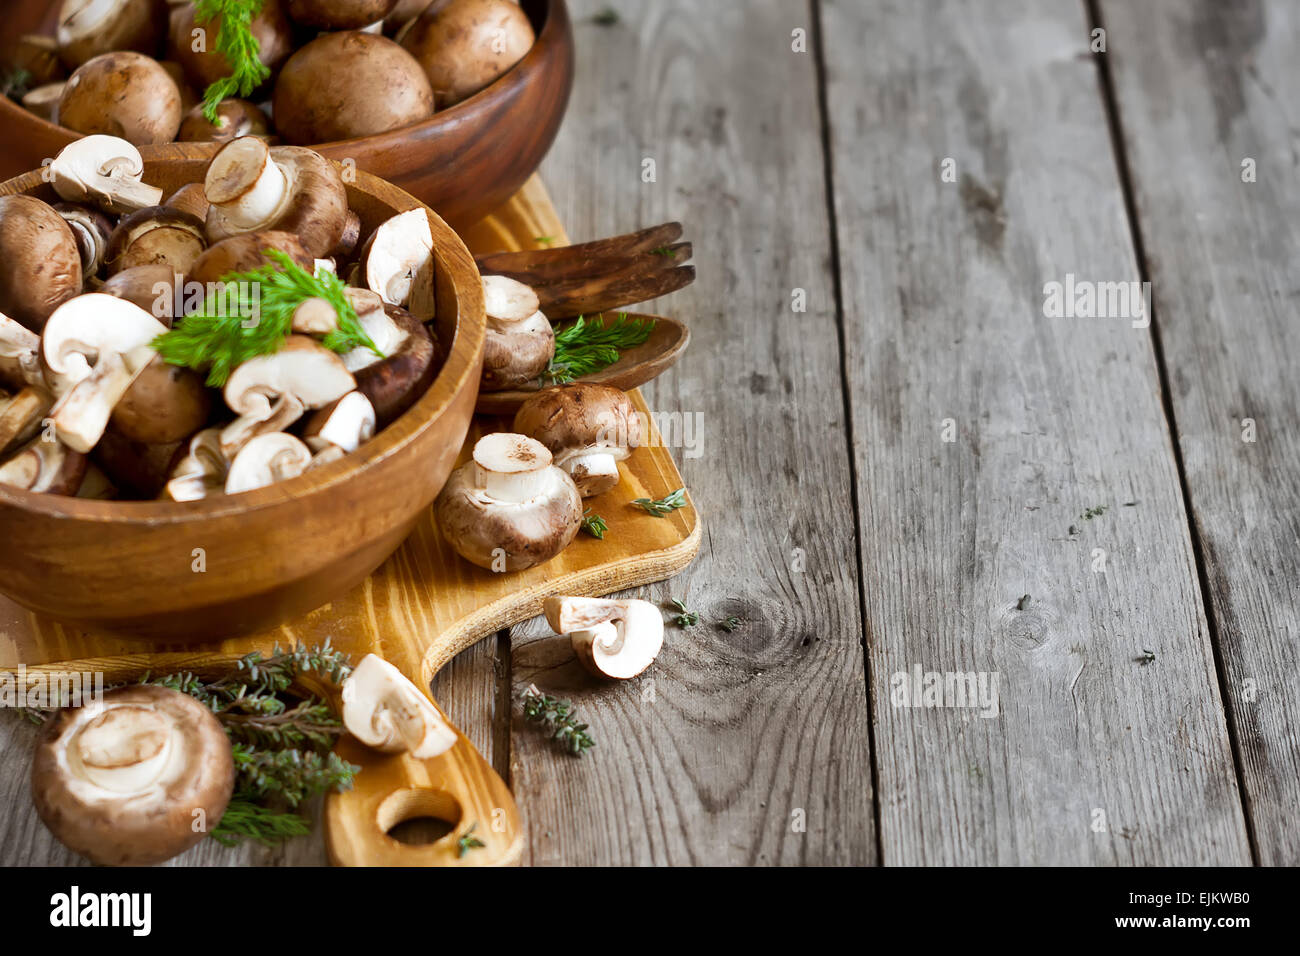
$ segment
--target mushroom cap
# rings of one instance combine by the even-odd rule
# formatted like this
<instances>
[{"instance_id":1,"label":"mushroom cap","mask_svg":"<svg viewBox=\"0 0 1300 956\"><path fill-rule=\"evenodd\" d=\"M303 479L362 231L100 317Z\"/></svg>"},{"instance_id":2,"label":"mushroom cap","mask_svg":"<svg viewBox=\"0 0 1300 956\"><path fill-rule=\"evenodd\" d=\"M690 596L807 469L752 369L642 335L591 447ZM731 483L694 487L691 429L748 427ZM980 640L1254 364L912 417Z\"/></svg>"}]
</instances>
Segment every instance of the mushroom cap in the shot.
<instances>
[{"instance_id":1,"label":"mushroom cap","mask_svg":"<svg viewBox=\"0 0 1300 956\"><path fill-rule=\"evenodd\" d=\"M273 113L277 130L287 142L300 144L321 143L368 136L410 125L434 115L434 93L419 63L397 43L382 36L358 32L326 33L299 49L284 66L277 80L273 98Z\"/></svg>"},{"instance_id":2,"label":"mushroom cap","mask_svg":"<svg viewBox=\"0 0 1300 956\"><path fill-rule=\"evenodd\" d=\"M0 464L0 483L19 487L30 491L67 496L75 495L80 488L87 469L87 459L84 454L74 451L58 440L45 441L43 436L38 436Z\"/></svg>"},{"instance_id":3,"label":"mushroom cap","mask_svg":"<svg viewBox=\"0 0 1300 956\"><path fill-rule=\"evenodd\" d=\"M501 391L523 385L538 378L546 369L555 353L555 339L553 327L542 312L538 311L524 321L506 324L490 319L486 330L481 387L483 391Z\"/></svg>"},{"instance_id":4,"label":"mushroom cap","mask_svg":"<svg viewBox=\"0 0 1300 956\"><path fill-rule=\"evenodd\" d=\"M164 687L151 685L114 689L103 694L101 705L62 709L47 722L35 750L31 779L33 802L41 819L61 843L101 865L151 865L168 859L199 843L219 823L232 795L235 774L230 741L213 712L192 697Z\"/></svg>"},{"instance_id":5,"label":"mushroom cap","mask_svg":"<svg viewBox=\"0 0 1300 956\"><path fill-rule=\"evenodd\" d=\"M41 200L25 195L0 196L0 310L33 331L40 332L51 315L60 305L80 294L83 280L80 249L72 229L56 210Z\"/></svg>"},{"instance_id":6,"label":"mushroom cap","mask_svg":"<svg viewBox=\"0 0 1300 956\"><path fill-rule=\"evenodd\" d=\"M90 453L91 458L118 489L128 497L147 500L156 498L162 491L185 447L185 443L179 441L160 444L149 444L131 440L111 423Z\"/></svg>"},{"instance_id":7,"label":"mushroom cap","mask_svg":"<svg viewBox=\"0 0 1300 956\"><path fill-rule=\"evenodd\" d=\"M202 221L206 221L207 214L211 204L206 197L202 183L186 183L165 200L163 204L191 214L197 217Z\"/></svg>"},{"instance_id":8,"label":"mushroom cap","mask_svg":"<svg viewBox=\"0 0 1300 956\"><path fill-rule=\"evenodd\" d=\"M149 313L129 301L100 293L90 293L65 302L49 317L41 338L40 358L51 389L58 396L62 396L75 384L90 375L92 367L103 353L125 353L139 346L146 346L167 328Z\"/></svg>"},{"instance_id":9,"label":"mushroom cap","mask_svg":"<svg viewBox=\"0 0 1300 956\"><path fill-rule=\"evenodd\" d=\"M226 480L225 494L232 495L249 491L300 475L311 463L312 453L308 446L295 436L282 432L273 432L253 437L241 448L231 464Z\"/></svg>"},{"instance_id":10,"label":"mushroom cap","mask_svg":"<svg viewBox=\"0 0 1300 956\"><path fill-rule=\"evenodd\" d=\"M620 460L626 459L634 448L639 447L643 439L641 420L627 395L619 389L598 384L576 383L544 389L529 397L515 414L514 431L537 439L553 453L557 465L563 466L567 460L582 452L598 448Z\"/></svg>"},{"instance_id":11,"label":"mushroom cap","mask_svg":"<svg viewBox=\"0 0 1300 956\"><path fill-rule=\"evenodd\" d=\"M430 5L406 27L400 36L400 42L419 62L435 92L437 108L444 109L472 96L506 73L526 55L536 39L529 18L518 5L508 0L445 0Z\"/></svg>"},{"instance_id":12,"label":"mushroom cap","mask_svg":"<svg viewBox=\"0 0 1300 956\"><path fill-rule=\"evenodd\" d=\"M110 275L125 269L143 265L166 265L182 275L188 272L207 247L204 223L192 214L167 205L159 205L139 210L123 218L110 235L107 251L107 265Z\"/></svg>"},{"instance_id":13,"label":"mushroom cap","mask_svg":"<svg viewBox=\"0 0 1300 956\"><path fill-rule=\"evenodd\" d=\"M123 50L150 53L156 48L162 31L161 9L153 0L63 0L59 15L56 36L61 58L70 69L74 69L95 57L108 52Z\"/></svg>"},{"instance_id":14,"label":"mushroom cap","mask_svg":"<svg viewBox=\"0 0 1300 956\"><path fill-rule=\"evenodd\" d=\"M41 118L53 123L57 123L58 107L66 85L66 81L59 81L34 87L22 96L21 101L22 106L30 112Z\"/></svg>"},{"instance_id":15,"label":"mushroom cap","mask_svg":"<svg viewBox=\"0 0 1300 956\"><path fill-rule=\"evenodd\" d=\"M115 273L100 286L99 293L123 299L148 312L169 329L176 317L175 293L178 280L185 278L170 266L163 264L151 264L129 267Z\"/></svg>"},{"instance_id":16,"label":"mushroom cap","mask_svg":"<svg viewBox=\"0 0 1300 956\"><path fill-rule=\"evenodd\" d=\"M193 435L207 422L211 407L211 394L204 384L203 378L190 369L166 363L160 356L154 356L136 376L129 389L113 409L111 421L126 439L151 445L158 445L178 442Z\"/></svg>"},{"instance_id":17,"label":"mushroom cap","mask_svg":"<svg viewBox=\"0 0 1300 956\"><path fill-rule=\"evenodd\" d=\"M176 139L180 142L209 142L224 143L246 135L265 136L269 131L269 123L265 114L255 105L245 100L230 98L221 101L217 107L217 124L213 123L205 116L203 104L196 104L184 116Z\"/></svg>"},{"instance_id":18,"label":"mushroom cap","mask_svg":"<svg viewBox=\"0 0 1300 956\"><path fill-rule=\"evenodd\" d=\"M142 54L130 51L116 51L97 56L79 67L67 81L58 109L60 125L81 133L110 135L122 138L135 145L168 143L174 140L181 123L182 111L180 90L165 69L156 61Z\"/></svg>"},{"instance_id":19,"label":"mushroom cap","mask_svg":"<svg viewBox=\"0 0 1300 956\"><path fill-rule=\"evenodd\" d=\"M358 391L364 394L373 405L380 428L384 428L409 409L422 396L434 379L438 369L436 344L428 328L408 311L395 306L385 305L384 311L404 334L401 343L381 361L365 366L354 373Z\"/></svg>"},{"instance_id":20,"label":"mushroom cap","mask_svg":"<svg viewBox=\"0 0 1300 956\"><path fill-rule=\"evenodd\" d=\"M230 66L224 54L217 50L211 41L203 52L193 51L193 31L197 26L206 30L208 37L215 39L220 30L221 16L216 17L210 22L196 24L194 3L173 4L170 14L167 43L167 58L180 64L190 83L199 88L205 88L230 74ZM275 73L291 53L293 46L293 29L285 14L280 0L264 0L259 11L250 23L250 32L258 44L258 59Z\"/></svg>"},{"instance_id":21,"label":"mushroom cap","mask_svg":"<svg viewBox=\"0 0 1300 956\"><path fill-rule=\"evenodd\" d=\"M250 271L266 265L275 265L274 261L265 255L265 250L272 249L285 253L297 264L309 272L313 271L314 259L295 234L277 230L236 235L214 243L194 262L187 275L187 280L204 284L220 281L228 273Z\"/></svg>"},{"instance_id":22,"label":"mushroom cap","mask_svg":"<svg viewBox=\"0 0 1300 956\"><path fill-rule=\"evenodd\" d=\"M382 20L390 14L398 0L287 0L288 15L295 23L327 30L356 30Z\"/></svg>"}]
</instances>

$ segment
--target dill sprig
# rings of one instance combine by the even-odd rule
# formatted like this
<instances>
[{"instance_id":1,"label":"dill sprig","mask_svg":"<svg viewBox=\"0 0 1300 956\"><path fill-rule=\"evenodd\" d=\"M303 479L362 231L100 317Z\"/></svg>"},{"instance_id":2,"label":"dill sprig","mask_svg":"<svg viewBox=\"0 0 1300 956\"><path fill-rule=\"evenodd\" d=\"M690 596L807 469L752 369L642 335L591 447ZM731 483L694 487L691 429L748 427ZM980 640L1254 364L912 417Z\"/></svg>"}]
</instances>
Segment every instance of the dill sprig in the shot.
<instances>
[{"instance_id":1,"label":"dill sprig","mask_svg":"<svg viewBox=\"0 0 1300 956\"><path fill-rule=\"evenodd\" d=\"M260 47L251 30L252 20L260 14L264 0L195 0L195 22L200 23L211 23L219 17L221 22L215 42L215 51L222 54L230 68L230 74L209 85L204 93L203 112L210 123L217 124L217 108L222 101L231 97L247 97L270 76L270 68L259 59Z\"/></svg>"},{"instance_id":2,"label":"dill sprig","mask_svg":"<svg viewBox=\"0 0 1300 956\"><path fill-rule=\"evenodd\" d=\"M154 339L151 345L167 363L207 372L208 386L223 387L233 370L248 359L278 351L290 333L295 309L309 298L320 298L329 302L338 316L338 327L323 338L322 345L340 354L363 346L384 357L361 326L355 310L346 297L343 280L327 269L312 275L279 250L267 249L264 254L276 262L245 273L229 273L220 280L225 289L211 293L200 310L182 317L173 328Z\"/></svg>"},{"instance_id":3,"label":"dill sprig","mask_svg":"<svg viewBox=\"0 0 1300 956\"><path fill-rule=\"evenodd\" d=\"M528 722L540 725L548 738L556 742L559 747L571 755L580 757L595 744L587 731L588 724L578 722L576 709L568 700L562 700L543 694L531 684L523 694L524 716Z\"/></svg>"},{"instance_id":4,"label":"dill sprig","mask_svg":"<svg viewBox=\"0 0 1300 956\"><path fill-rule=\"evenodd\" d=\"M682 628L693 626L698 623L699 618L699 614L695 612L689 611L684 602L678 599L671 599L670 603L678 613L673 618L673 623Z\"/></svg>"},{"instance_id":5,"label":"dill sprig","mask_svg":"<svg viewBox=\"0 0 1300 956\"><path fill-rule=\"evenodd\" d=\"M587 509L583 515L581 523L581 530L586 532L594 537L598 539L603 539L608 526L605 520L600 516L593 513L592 509Z\"/></svg>"},{"instance_id":6,"label":"dill sprig","mask_svg":"<svg viewBox=\"0 0 1300 956\"><path fill-rule=\"evenodd\" d=\"M567 384L582 376L599 371L617 362L622 351L642 344L647 340L656 323L650 318L630 319L626 313L618 313L616 320L610 325L595 321L589 323L581 316L572 324L555 332L555 354L543 376L543 384Z\"/></svg>"},{"instance_id":7,"label":"dill sprig","mask_svg":"<svg viewBox=\"0 0 1300 956\"><path fill-rule=\"evenodd\" d=\"M662 517L686 505L685 490L683 486L661 499L635 498L631 503L640 507L648 513L656 517Z\"/></svg>"},{"instance_id":8,"label":"dill sprig","mask_svg":"<svg viewBox=\"0 0 1300 956\"><path fill-rule=\"evenodd\" d=\"M238 796L231 801L217 826L209 836L227 848L236 846L244 839L251 839L266 846L273 846L290 838L310 834L311 822L298 813L263 806L242 796Z\"/></svg>"}]
</instances>

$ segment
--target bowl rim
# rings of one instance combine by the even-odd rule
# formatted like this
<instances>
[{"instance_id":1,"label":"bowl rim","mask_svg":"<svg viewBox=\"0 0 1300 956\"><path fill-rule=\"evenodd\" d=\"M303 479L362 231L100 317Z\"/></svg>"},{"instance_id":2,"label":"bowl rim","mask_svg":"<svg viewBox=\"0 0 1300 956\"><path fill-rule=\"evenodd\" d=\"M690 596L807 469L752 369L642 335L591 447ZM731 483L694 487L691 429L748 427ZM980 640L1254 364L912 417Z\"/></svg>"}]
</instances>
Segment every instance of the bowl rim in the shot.
<instances>
[{"instance_id":1,"label":"bowl rim","mask_svg":"<svg viewBox=\"0 0 1300 956\"><path fill-rule=\"evenodd\" d=\"M182 524L247 514L313 497L376 467L406 447L448 410L469 385L476 393L486 326L481 283L473 280L466 289L457 288L455 330L443 364L433 382L414 405L358 449L343 458L293 478L242 494L181 502L162 500L97 500L35 492L0 484L0 506L48 517L82 521L152 525ZM454 282L457 275L479 277L477 266L463 240L436 212L400 188L361 170L355 170L356 181L347 187L368 192L402 212L421 207L429 217L440 262ZM4 183L14 192L26 193L43 183L41 171L36 169ZM203 160L202 156L173 157L145 156L146 164Z\"/></svg>"},{"instance_id":2,"label":"bowl rim","mask_svg":"<svg viewBox=\"0 0 1300 956\"><path fill-rule=\"evenodd\" d=\"M362 137L310 144L305 147L318 151L338 151L345 148L380 148L397 145L396 138L414 135L430 135L443 126L449 127L458 123L475 107L485 100L504 94L507 81L515 85L542 69L545 60L549 60L551 46L570 30L570 21L565 0L535 0L542 5L541 28L537 30L534 44L521 60L482 90L456 104L415 123ZM63 136L70 143L87 135L38 116L7 96L0 96L0 121L30 122L38 128ZM169 159L169 148L180 146L210 147L215 151L221 144L168 142L138 147L146 158Z\"/></svg>"}]
</instances>

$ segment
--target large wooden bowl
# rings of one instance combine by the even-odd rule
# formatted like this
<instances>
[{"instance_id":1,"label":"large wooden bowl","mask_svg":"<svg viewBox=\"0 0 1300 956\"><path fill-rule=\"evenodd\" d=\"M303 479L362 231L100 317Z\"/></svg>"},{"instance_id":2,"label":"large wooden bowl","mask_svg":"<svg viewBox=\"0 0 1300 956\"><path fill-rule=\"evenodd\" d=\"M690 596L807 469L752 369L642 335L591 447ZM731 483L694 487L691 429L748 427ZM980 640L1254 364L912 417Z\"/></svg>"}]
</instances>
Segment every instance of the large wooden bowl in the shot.
<instances>
[{"instance_id":1,"label":"large wooden bowl","mask_svg":"<svg viewBox=\"0 0 1300 956\"><path fill-rule=\"evenodd\" d=\"M510 72L476 95L420 123L378 135L312 147L335 161L353 160L356 166L409 192L457 228L470 225L506 202L538 167L554 139L565 112L573 80L574 48L571 23L564 0L521 0L538 36L532 50ZM0 179L37 168L80 135L35 116L6 97L0 97ZM8 46L21 35L35 33L53 34L61 0L0 0L0 22L4 23L0 60L8 60ZM174 145L143 148L146 158L162 160L180 156Z\"/></svg>"},{"instance_id":2,"label":"large wooden bowl","mask_svg":"<svg viewBox=\"0 0 1300 956\"><path fill-rule=\"evenodd\" d=\"M439 376L413 408L352 455L300 477L242 495L186 503L87 500L31 493L0 484L0 591L34 611L91 630L106 630L159 642L180 644L237 635L270 627L338 598L363 580L399 546L446 481L468 431L480 378L485 326L481 285L472 257L450 226L429 212L436 253L436 333L449 354ZM347 191L366 232L396 213L420 206L411 196L363 172ZM168 193L204 176L205 157L146 162L145 180ZM54 191L33 171L0 185L0 194L25 193L54 201Z\"/></svg>"}]
</instances>

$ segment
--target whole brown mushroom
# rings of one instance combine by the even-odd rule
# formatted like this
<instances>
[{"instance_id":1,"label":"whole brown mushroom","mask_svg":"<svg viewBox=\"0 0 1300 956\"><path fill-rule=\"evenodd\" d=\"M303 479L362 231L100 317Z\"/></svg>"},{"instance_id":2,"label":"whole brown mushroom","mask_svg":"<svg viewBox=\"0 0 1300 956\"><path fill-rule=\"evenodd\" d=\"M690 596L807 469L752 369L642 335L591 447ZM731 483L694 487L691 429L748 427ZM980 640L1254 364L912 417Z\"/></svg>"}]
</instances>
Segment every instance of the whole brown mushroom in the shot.
<instances>
[{"instance_id":1,"label":"whole brown mushroom","mask_svg":"<svg viewBox=\"0 0 1300 956\"><path fill-rule=\"evenodd\" d=\"M39 199L24 195L0 196L0 311L32 330L40 332L48 318L58 306L81 293L83 279L80 250L72 229L54 208Z\"/></svg>"},{"instance_id":2,"label":"whole brown mushroom","mask_svg":"<svg viewBox=\"0 0 1300 956\"><path fill-rule=\"evenodd\" d=\"M228 273L250 271L275 262L264 253L269 249L286 253L298 265L311 273L315 259L294 234L275 230L268 231L249 233L230 237L214 244L195 261L187 276L190 281L205 284L218 281Z\"/></svg>"},{"instance_id":3,"label":"whole brown mushroom","mask_svg":"<svg viewBox=\"0 0 1300 956\"><path fill-rule=\"evenodd\" d=\"M117 272L103 283L98 291L130 302L149 312L164 325L170 328L181 309L177 307L176 296L177 282L185 277L166 264L151 264L131 267Z\"/></svg>"},{"instance_id":4,"label":"whole brown mushroom","mask_svg":"<svg viewBox=\"0 0 1300 956\"><path fill-rule=\"evenodd\" d=\"M462 101L485 88L516 65L530 51L536 36L526 14L512 0L441 0L431 4L399 34L399 42L416 58L433 88L437 109L444 109Z\"/></svg>"},{"instance_id":5,"label":"whole brown mushroom","mask_svg":"<svg viewBox=\"0 0 1300 956\"><path fill-rule=\"evenodd\" d=\"M266 115L256 106L248 101L237 99L224 99L216 106L217 120L215 124L208 119L204 112L203 104L197 104L186 113L179 130L177 140L181 142L209 142L224 143L243 136L266 136L270 130Z\"/></svg>"},{"instance_id":6,"label":"whole brown mushroom","mask_svg":"<svg viewBox=\"0 0 1300 956\"><path fill-rule=\"evenodd\" d=\"M124 396L113 409L111 421L124 438L149 445L161 445L187 439L201 429L207 421L211 407L211 393L205 388L203 378L190 369L165 363L160 357L154 357L136 377Z\"/></svg>"},{"instance_id":7,"label":"whole brown mushroom","mask_svg":"<svg viewBox=\"0 0 1300 956\"><path fill-rule=\"evenodd\" d=\"M327 30L356 30L382 20L389 15L398 0L287 0L288 14L295 23Z\"/></svg>"},{"instance_id":8,"label":"whole brown mushroom","mask_svg":"<svg viewBox=\"0 0 1300 956\"><path fill-rule=\"evenodd\" d=\"M133 51L149 54L154 52L161 34L164 8L154 0L64 0L60 9L56 36L60 54L67 67L74 69L102 54L114 51Z\"/></svg>"},{"instance_id":9,"label":"whole brown mushroom","mask_svg":"<svg viewBox=\"0 0 1300 956\"><path fill-rule=\"evenodd\" d=\"M578 383L544 389L527 399L515 414L514 430L538 440L552 452L556 464L573 478L584 498L598 495L616 486L619 480L618 462L626 459L643 440L641 420L625 393L615 388L594 384Z\"/></svg>"},{"instance_id":10,"label":"whole brown mushroom","mask_svg":"<svg viewBox=\"0 0 1300 956\"><path fill-rule=\"evenodd\" d=\"M216 42L221 26L221 16L209 22L196 22L194 3L185 2L173 5L170 14L166 57L180 64L191 84L202 90L230 74L230 65L224 54L217 50ZM251 22L251 34L258 44L258 59L274 73L293 50L293 31L279 0L264 0L258 13Z\"/></svg>"},{"instance_id":11,"label":"whole brown mushroom","mask_svg":"<svg viewBox=\"0 0 1300 956\"><path fill-rule=\"evenodd\" d=\"M139 53L128 51L116 51L98 56L79 67L67 81L58 108L59 123L68 128L86 134L105 134L122 138L134 145L152 145L173 142L179 129L182 116L181 94L174 81L156 61Z\"/></svg>"}]
</instances>

